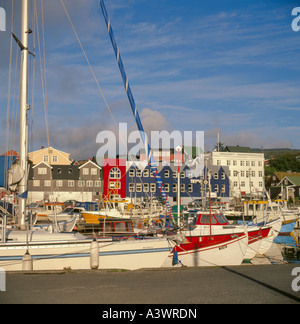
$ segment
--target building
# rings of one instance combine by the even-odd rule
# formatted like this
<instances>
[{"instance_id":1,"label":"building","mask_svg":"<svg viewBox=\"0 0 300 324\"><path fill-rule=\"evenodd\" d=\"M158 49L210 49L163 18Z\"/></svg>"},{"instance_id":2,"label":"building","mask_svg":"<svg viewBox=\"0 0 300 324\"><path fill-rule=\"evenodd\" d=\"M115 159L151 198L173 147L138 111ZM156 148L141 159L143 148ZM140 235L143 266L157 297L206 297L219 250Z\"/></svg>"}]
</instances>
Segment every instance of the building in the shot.
<instances>
[{"instance_id":1,"label":"building","mask_svg":"<svg viewBox=\"0 0 300 324\"><path fill-rule=\"evenodd\" d=\"M30 164L30 168L28 182L28 202L45 201L56 201L63 202L67 200L90 201L100 200L102 197L102 190L103 186L102 179L102 168L93 162L89 160L80 166L76 165L50 165L43 161L36 165Z\"/></svg>"},{"instance_id":2,"label":"building","mask_svg":"<svg viewBox=\"0 0 300 324\"><path fill-rule=\"evenodd\" d=\"M103 170L103 198L111 200L116 199L122 199L126 198L126 159L104 159Z\"/></svg>"},{"instance_id":3,"label":"building","mask_svg":"<svg viewBox=\"0 0 300 324\"><path fill-rule=\"evenodd\" d=\"M240 197L241 195L258 194L263 194L264 165L264 153L253 153L250 148L237 146L227 146L223 152L215 151L205 154L205 161L206 165L222 166L226 166L229 168L230 194L231 197Z\"/></svg>"},{"instance_id":4,"label":"building","mask_svg":"<svg viewBox=\"0 0 300 324\"><path fill-rule=\"evenodd\" d=\"M141 162L127 162L127 170L126 174L127 190L126 194L127 198L135 198L139 200L155 197L160 197L161 195L153 173L150 167ZM205 195L208 189L208 184L205 184L205 179L208 175L207 170L205 170L202 176L197 177L193 177L188 166L183 165L180 170L180 188L181 204L187 204L192 201L200 198ZM164 185L164 190L169 199L170 204L173 205L177 203L178 173L178 167L171 163L170 165L158 166L158 171ZM229 200L229 188L228 167L212 166L211 186L212 196L227 201Z\"/></svg>"},{"instance_id":5,"label":"building","mask_svg":"<svg viewBox=\"0 0 300 324\"><path fill-rule=\"evenodd\" d=\"M291 200L295 203L295 200L299 200L300 192L300 173L284 172L273 172L275 173L271 176L266 184L266 188L270 194L271 199L282 199Z\"/></svg>"},{"instance_id":6,"label":"building","mask_svg":"<svg viewBox=\"0 0 300 324\"><path fill-rule=\"evenodd\" d=\"M48 164L49 165L70 165L71 163L70 158L70 154L63 152L53 148L54 147L45 148L42 146L40 150L35 151L29 153L29 161L31 161L33 165L36 165L42 162L44 162Z\"/></svg>"}]
</instances>

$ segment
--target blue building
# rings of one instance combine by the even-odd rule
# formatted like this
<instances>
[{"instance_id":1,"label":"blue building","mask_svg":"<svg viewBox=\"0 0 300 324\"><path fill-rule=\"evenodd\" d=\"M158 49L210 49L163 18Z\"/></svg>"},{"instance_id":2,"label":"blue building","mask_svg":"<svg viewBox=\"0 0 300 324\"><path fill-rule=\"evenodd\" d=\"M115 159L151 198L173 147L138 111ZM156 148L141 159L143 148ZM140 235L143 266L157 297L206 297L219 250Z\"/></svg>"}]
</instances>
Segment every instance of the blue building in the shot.
<instances>
[{"instance_id":1,"label":"blue building","mask_svg":"<svg viewBox=\"0 0 300 324\"><path fill-rule=\"evenodd\" d=\"M16 156L0 156L0 188L3 188L8 189L8 171L11 165L12 165L16 158Z\"/></svg>"},{"instance_id":2,"label":"blue building","mask_svg":"<svg viewBox=\"0 0 300 324\"><path fill-rule=\"evenodd\" d=\"M135 161L137 162L127 162L126 175L126 194L127 198L145 199L155 197L161 197L160 191L157 187L155 179L150 167L141 162ZM187 165L183 165L180 171L180 194L182 204L186 204L205 195L208 189L208 177L208 168L205 168L202 176L195 177ZM229 199L229 175L228 167L216 166L210 166L209 170L211 170L211 193L212 197L217 197L224 201ZM173 164L160 166L159 165L158 169L164 185L164 189L169 199L170 204L176 204L177 198L177 187L178 181L177 177L178 171L178 167Z\"/></svg>"}]
</instances>

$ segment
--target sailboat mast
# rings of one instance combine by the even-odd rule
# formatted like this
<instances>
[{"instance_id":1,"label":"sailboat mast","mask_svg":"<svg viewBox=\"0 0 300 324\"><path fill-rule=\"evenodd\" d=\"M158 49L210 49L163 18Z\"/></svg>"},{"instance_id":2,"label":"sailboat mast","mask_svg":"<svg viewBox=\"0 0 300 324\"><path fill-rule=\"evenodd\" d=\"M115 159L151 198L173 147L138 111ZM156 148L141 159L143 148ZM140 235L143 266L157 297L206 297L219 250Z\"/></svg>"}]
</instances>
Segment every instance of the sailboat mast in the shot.
<instances>
[{"instance_id":1,"label":"sailboat mast","mask_svg":"<svg viewBox=\"0 0 300 324\"><path fill-rule=\"evenodd\" d=\"M28 95L28 39L29 29L28 25L29 7L28 0L22 0L21 23L21 44L23 45L21 48L21 54L20 77L20 126L19 124L20 131L19 154L19 162L21 167L25 174L19 184L19 194L25 194L27 190L27 166L28 144L27 140L28 136L28 126L27 117L28 103L27 99ZM22 198L19 198L18 207L18 222L21 227L25 227L25 215L26 199Z\"/></svg>"}]
</instances>

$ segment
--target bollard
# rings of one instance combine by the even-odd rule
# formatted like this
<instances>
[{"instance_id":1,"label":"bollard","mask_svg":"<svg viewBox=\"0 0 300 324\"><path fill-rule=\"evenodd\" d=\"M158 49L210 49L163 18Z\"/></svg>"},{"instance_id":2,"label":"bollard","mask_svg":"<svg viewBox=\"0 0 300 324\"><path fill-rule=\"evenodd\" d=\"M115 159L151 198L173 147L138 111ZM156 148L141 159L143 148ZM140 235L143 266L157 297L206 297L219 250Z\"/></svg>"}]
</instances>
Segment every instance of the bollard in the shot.
<instances>
[{"instance_id":1,"label":"bollard","mask_svg":"<svg viewBox=\"0 0 300 324\"><path fill-rule=\"evenodd\" d=\"M91 269L98 269L99 265L99 247L98 243L96 239L95 239L91 242L90 247L90 265Z\"/></svg>"},{"instance_id":2,"label":"bollard","mask_svg":"<svg viewBox=\"0 0 300 324\"><path fill-rule=\"evenodd\" d=\"M32 257L29 252L28 249L24 255L23 254L22 263L22 270L25 271L33 271L33 262Z\"/></svg>"}]
</instances>

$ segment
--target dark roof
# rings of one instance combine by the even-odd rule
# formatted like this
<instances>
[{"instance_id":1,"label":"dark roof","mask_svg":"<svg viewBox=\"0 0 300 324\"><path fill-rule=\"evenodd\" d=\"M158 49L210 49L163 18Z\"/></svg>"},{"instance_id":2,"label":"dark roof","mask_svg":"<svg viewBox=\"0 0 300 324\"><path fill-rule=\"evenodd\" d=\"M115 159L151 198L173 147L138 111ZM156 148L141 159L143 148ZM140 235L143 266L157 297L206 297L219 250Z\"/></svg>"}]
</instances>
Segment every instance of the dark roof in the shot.
<instances>
[{"instance_id":1,"label":"dark roof","mask_svg":"<svg viewBox=\"0 0 300 324\"><path fill-rule=\"evenodd\" d=\"M252 151L250 147L242 147L238 145L236 146L227 146L225 147L225 151L229 152L246 153L252 153Z\"/></svg>"},{"instance_id":2,"label":"dark roof","mask_svg":"<svg viewBox=\"0 0 300 324\"><path fill-rule=\"evenodd\" d=\"M79 173L78 166L76 165L52 165L52 178L55 179L67 179L74 180L79 179Z\"/></svg>"}]
</instances>

